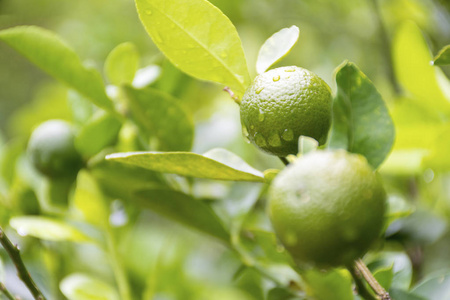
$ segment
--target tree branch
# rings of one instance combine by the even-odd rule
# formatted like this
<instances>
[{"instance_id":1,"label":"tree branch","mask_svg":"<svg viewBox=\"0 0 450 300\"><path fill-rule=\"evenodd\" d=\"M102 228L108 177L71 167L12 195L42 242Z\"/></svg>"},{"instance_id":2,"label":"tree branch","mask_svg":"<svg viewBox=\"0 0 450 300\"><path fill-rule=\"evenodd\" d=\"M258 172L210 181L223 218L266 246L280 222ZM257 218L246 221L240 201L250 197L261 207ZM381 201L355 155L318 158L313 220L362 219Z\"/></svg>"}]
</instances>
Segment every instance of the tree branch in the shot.
<instances>
[{"instance_id":1,"label":"tree branch","mask_svg":"<svg viewBox=\"0 0 450 300\"><path fill-rule=\"evenodd\" d=\"M370 271L361 259L357 259L355 262L355 268L358 273L365 279L374 292L378 295L381 300L391 300L391 298L389 294L378 282L374 277Z\"/></svg>"},{"instance_id":2,"label":"tree branch","mask_svg":"<svg viewBox=\"0 0 450 300\"><path fill-rule=\"evenodd\" d=\"M20 251L18 247L11 242L4 232L2 228L0 228L0 242L13 262L17 270L18 277L22 280L28 289L36 300L44 300L46 299L33 280L30 275L24 264L20 255Z\"/></svg>"}]
</instances>

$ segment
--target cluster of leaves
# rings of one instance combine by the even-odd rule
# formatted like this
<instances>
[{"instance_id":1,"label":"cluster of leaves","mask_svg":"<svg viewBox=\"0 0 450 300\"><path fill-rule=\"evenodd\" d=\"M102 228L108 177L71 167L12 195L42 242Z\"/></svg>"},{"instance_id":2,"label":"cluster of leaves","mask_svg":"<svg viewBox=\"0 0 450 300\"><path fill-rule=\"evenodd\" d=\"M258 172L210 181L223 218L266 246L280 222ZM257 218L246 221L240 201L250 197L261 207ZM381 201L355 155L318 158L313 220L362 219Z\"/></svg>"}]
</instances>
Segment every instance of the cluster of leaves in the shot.
<instances>
[{"instance_id":1,"label":"cluster of leaves","mask_svg":"<svg viewBox=\"0 0 450 300\"><path fill-rule=\"evenodd\" d=\"M78 130L75 145L87 164L70 183L42 177L33 170L25 154L26 139L13 140L1 148L2 203L11 210L3 212L2 222L6 222L20 234L59 244L42 244L48 259L56 261L48 264L49 273L58 274L46 289L54 285L69 299L147 299L167 294L185 299L203 299L213 288L183 277L182 261L186 256L183 247L172 257L161 237L142 217L147 210L166 217L215 238L209 247L225 246L234 258L236 287L215 291L217 299L303 299L311 296L317 299L354 299L351 276L345 269L332 270L326 273L314 270L299 270L284 249L279 245L264 213L265 191L278 170L258 171L229 150L216 148L201 154L191 152L195 132L192 116L177 98L158 88L154 81L159 75L154 65L139 70L140 56L132 43L119 44L105 60L104 74L109 83L106 87L98 70L84 66L75 52L52 33L39 27L25 26L0 31L0 39L19 52L37 66L69 87L70 115ZM448 83L438 68L429 64L428 48L415 24L405 23L398 31L394 41L395 74L409 96L394 102L390 114L380 94L371 82L355 64L346 61L336 69L336 93L333 106L333 123L327 147L332 149L341 148L364 155L376 170L394 147L393 152L381 167L381 173L389 174L388 183L432 169L436 172L448 171L450 162L447 156L449 102L445 87ZM252 80L241 43L234 25L221 11L206 0L136 1L139 17L153 41L174 66L194 77L228 86L239 99ZM413 207L399 195L390 197L386 236L384 250L367 256L366 261L380 283L397 299L442 299L448 291L449 272L434 275L413 286L413 264L403 248L397 247L398 236L418 234L408 224L433 220L440 230L433 229L435 242L445 231L445 222L435 216L433 210L422 208L412 215ZM261 46L255 70L261 74L289 53L299 36L299 28L292 26L276 33ZM59 251L67 241L76 243L81 260L94 250L109 259L105 262L99 258L99 269L67 274L57 265L70 254ZM212 179L226 191L219 196L211 196L199 187L214 188ZM311 140L300 138L300 155L315 147ZM449 63L448 47L435 58L435 65ZM114 272L114 280L104 276L103 263ZM417 127L406 114L417 116ZM168 280L158 279L163 268ZM153 252L149 263L147 251ZM161 245L157 250L151 243ZM180 285L175 292L172 285Z\"/></svg>"}]
</instances>

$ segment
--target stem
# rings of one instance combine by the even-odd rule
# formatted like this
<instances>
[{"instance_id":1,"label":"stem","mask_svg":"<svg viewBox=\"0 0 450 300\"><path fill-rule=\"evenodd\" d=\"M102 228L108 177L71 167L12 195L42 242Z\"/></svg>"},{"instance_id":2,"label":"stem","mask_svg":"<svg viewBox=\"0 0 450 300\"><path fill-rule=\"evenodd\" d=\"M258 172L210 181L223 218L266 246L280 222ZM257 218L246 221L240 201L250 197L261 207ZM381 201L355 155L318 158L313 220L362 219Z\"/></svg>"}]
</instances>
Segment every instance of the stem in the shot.
<instances>
[{"instance_id":1,"label":"stem","mask_svg":"<svg viewBox=\"0 0 450 300\"><path fill-rule=\"evenodd\" d=\"M361 274L358 272L356 270L353 266L351 266L347 267L348 270L352 276L355 282L357 291L359 295L363 298L367 300L376 300L376 299L367 289L364 283L361 279Z\"/></svg>"},{"instance_id":2,"label":"stem","mask_svg":"<svg viewBox=\"0 0 450 300\"><path fill-rule=\"evenodd\" d=\"M118 253L113 233L109 225L106 231L106 236L108 251L109 252L112 266L119 292L122 300L132 300L129 284L123 267L121 263L119 253Z\"/></svg>"},{"instance_id":3,"label":"stem","mask_svg":"<svg viewBox=\"0 0 450 300\"><path fill-rule=\"evenodd\" d=\"M7 289L3 283L0 283L0 291L8 298L6 299L13 300L17 300Z\"/></svg>"},{"instance_id":4,"label":"stem","mask_svg":"<svg viewBox=\"0 0 450 300\"><path fill-rule=\"evenodd\" d=\"M374 277L370 271L361 259L357 259L355 262L355 268L367 282L374 292L379 296L381 300L391 300L389 293L382 287Z\"/></svg>"},{"instance_id":5,"label":"stem","mask_svg":"<svg viewBox=\"0 0 450 300\"><path fill-rule=\"evenodd\" d=\"M241 102L238 96L235 94L234 93L229 87L226 87L222 90L225 91L226 91L235 102L236 102L239 106Z\"/></svg>"},{"instance_id":6,"label":"stem","mask_svg":"<svg viewBox=\"0 0 450 300\"><path fill-rule=\"evenodd\" d=\"M6 235L0 226L0 242L13 262L17 270L18 277L22 280L28 289L36 300L44 300L46 299L33 280L30 275L30 274L26 268L24 263L20 255L20 251L18 247L13 244Z\"/></svg>"},{"instance_id":7,"label":"stem","mask_svg":"<svg viewBox=\"0 0 450 300\"><path fill-rule=\"evenodd\" d=\"M393 86L394 90L396 94L400 94L401 90L400 86L395 76L395 72L393 66L393 62L391 52L391 43L385 26L382 19L381 11L379 5L378 0L370 0L371 5L376 18L378 29L379 36L382 44L382 52L385 61L387 65L387 75Z\"/></svg>"},{"instance_id":8,"label":"stem","mask_svg":"<svg viewBox=\"0 0 450 300\"><path fill-rule=\"evenodd\" d=\"M286 157L279 157L279 158L286 166L289 165L289 162Z\"/></svg>"}]
</instances>

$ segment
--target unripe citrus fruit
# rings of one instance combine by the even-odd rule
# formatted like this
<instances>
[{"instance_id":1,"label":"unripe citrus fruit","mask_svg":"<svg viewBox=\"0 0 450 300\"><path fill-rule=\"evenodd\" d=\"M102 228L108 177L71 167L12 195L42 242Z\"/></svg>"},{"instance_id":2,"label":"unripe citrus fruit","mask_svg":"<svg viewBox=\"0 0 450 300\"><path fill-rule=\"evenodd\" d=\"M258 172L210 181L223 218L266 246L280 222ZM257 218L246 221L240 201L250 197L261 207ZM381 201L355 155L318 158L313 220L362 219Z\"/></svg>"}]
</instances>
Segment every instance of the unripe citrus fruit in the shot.
<instances>
[{"instance_id":1,"label":"unripe citrus fruit","mask_svg":"<svg viewBox=\"0 0 450 300\"><path fill-rule=\"evenodd\" d=\"M38 126L33 132L29 140L27 151L34 166L38 170L43 174L52 177L64 176L72 174L78 171L82 164L82 160L74 145L74 140L75 136L72 128L70 124L62 120L49 120Z\"/></svg>"},{"instance_id":2,"label":"unripe citrus fruit","mask_svg":"<svg viewBox=\"0 0 450 300\"><path fill-rule=\"evenodd\" d=\"M292 154L298 154L298 138L302 135L314 138L321 144L325 143L331 123L331 104L332 99L330 87L319 77L310 71L294 66L277 68L257 76L243 96L240 107L240 114L243 133L246 138L262 150L270 154L282 157Z\"/></svg>"},{"instance_id":3,"label":"unripe citrus fruit","mask_svg":"<svg viewBox=\"0 0 450 300\"><path fill-rule=\"evenodd\" d=\"M382 185L364 157L357 154L351 154L343 150L333 151L324 151L318 150L301 157L282 171L274 180L269 191L270 206L269 211L272 223L279 238L298 264L312 265L320 267L332 267L350 264L365 253L381 233L385 209L385 201L386 195Z\"/></svg>"}]
</instances>

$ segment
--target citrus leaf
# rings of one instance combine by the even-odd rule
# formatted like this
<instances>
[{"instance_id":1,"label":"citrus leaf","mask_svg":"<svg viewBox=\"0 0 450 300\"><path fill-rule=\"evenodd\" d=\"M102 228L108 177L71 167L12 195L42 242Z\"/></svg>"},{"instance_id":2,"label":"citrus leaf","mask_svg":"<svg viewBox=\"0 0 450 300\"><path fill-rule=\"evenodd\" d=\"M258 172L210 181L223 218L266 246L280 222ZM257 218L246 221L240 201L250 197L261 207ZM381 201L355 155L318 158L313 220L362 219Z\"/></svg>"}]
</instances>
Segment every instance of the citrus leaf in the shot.
<instances>
[{"instance_id":1,"label":"citrus leaf","mask_svg":"<svg viewBox=\"0 0 450 300\"><path fill-rule=\"evenodd\" d=\"M14 228L21 236L32 236L40 239L52 241L68 241L85 242L89 241L89 238L74 227L60 220L37 216L25 216L21 217L15 217L10 220L10 226Z\"/></svg>"},{"instance_id":2,"label":"citrus leaf","mask_svg":"<svg viewBox=\"0 0 450 300\"><path fill-rule=\"evenodd\" d=\"M221 180L244 181L249 181L264 182L264 177L262 173L246 164L242 159L232 153L226 153L229 151L222 149L214 149L204 155L187 152L135 152L115 153L106 156L106 159L134 165L144 168L165 173L177 174L185 176ZM223 157L219 157L220 152ZM222 158L227 157L227 160Z\"/></svg>"},{"instance_id":3,"label":"citrus leaf","mask_svg":"<svg viewBox=\"0 0 450 300\"><path fill-rule=\"evenodd\" d=\"M190 196L177 191L165 189L148 189L136 193L136 200L141 206L152 210L167 217L206 233L226 242L229 242L229 235L220 220L209 205L195 199Z\"/></svg>"},{"instance_id":4,"label":"citrus leaf","mask_svg":"<svg viewBox=\"0 0 450 300\"><path fill-rule=\"evenodd\" d=\"M429 276L424 279L419 283L412 289L412 293L416 294L425 298L429 300L435 300L450 299L450 273L447 269L447 273L434 274Z\"/></svg>"},{"instance_id":5,"label":"citrus leaf","mask_svg":"<svg viewBox=\"0 0 450 300\"><path fill-rule=\"evenodd\" d=\"M381 96L372 83L353 63L345 62L337 68L336 81L338 89L337 94L333 101L333 124L332 126L329 147L334 149L343 148L350 152L363 154L375 170L382 163L390 151L394 142L395 132L394 126L392 120Z\"/></svg>"},{"instance_id":6,"label":"citrus leaf","mask_svg":"<svg viewBox=\"0 0 450 300\"><path fill-rule=\"evenodd\" d=\"M75 89L88 98L96 105L115 114L113 104L106 95L100 74L95 70L85 68L76 53L71 49L56 35L52 32L45 29L34 26L19 26L0 31L0 40L2 40L24 56L37 66L52 76Z\"/></svg>"},{"instance_id":7,"label":"citrus leaf","mask_svg":"<svg viewBox=\"0 0 450 300\"><path fill-rule=\"evenodd\" d=\"M75 146L80 153L81 154L86 157L90 157L96 154L109 145L116 139L121 127L121 122L116 118L106 113L101 112L90 119L82 128L76 137L75 142Z\"/></svg>"},{"instance_id":8,"label":"citrus leaf","mask_svg":"<svg viewBox=\"0 0 450 300\"><path fill-rule=\"evenodd\" d=\"M319 145L318 141L313 138L305 136L300 136L299 139L298 144L299 142L299 150L298 155L303 155L308 153L317 149Z\"/></svg>"},{"instance_id":9,"label":"citrus leaf","mask_svg":"<svg viewBox=\"0 0 450 300\"><path fill-rule=\"evenodd\" d=\"M146 30L157 46L173 64L188 74L197 78L217 82L228 86L239 94L243 94L250 81L245 57L240 40L235 28L231 22L221 11L206 0L174 0L170 1L150 0L135 0L139 16Z\"/></svg>"},{"instance_id":10,"label":"citrus leaf","mask_svg":"<svg viewBox=\"0 0 450 300\"><path fill-rule=\"evenodd\" d=\"M260 49L259 52L256 65L256 69L258 74L264 73L268 69L274 64L280 60L287 55L298 40L300 32L299 28L296 26L290 26L292 27L282 29L274 34L266 40Z\"/></svg>"},{"instance_id":11,"label":"citrus leaf","mask_svg":"<svg viewBox=\"0 0 450 300\"><path fill-rule=\"evenodd\" d=\"M413 95L428 105L444 111L449 112L450 108L450 95L445 95L441 88L441 84L449 85L448 80L439 68L434 67L430 63L432 56L424 37L421 31L415 23L409 21L402 24L397 31L393 41L393 56L395 72L400 84Z\"/></svg>"},{"instance_id":12,"label":"citrus leaf","mask_svg":"<svg viewBox=\"0 0 450 300\"><path fill-rule=\"evenodd\" d=\"M136 47L133 43L127 42L118 45L111 51L107 57L105 62L104 71L110 83L115 85L128 84L132 82L138 68L139 64L139 54Z\"/></svg>"},{"instance_id":13,"label":"citrus leaf","mask_svg":"<svg viewBox=\"0 0 450 300\"><path fill-rule=\"evenodd\" d=\"M74 273L64 278L60 283L60 287L61 291L65 297L70 300L120 300L116 289L107 283L100 280L84 274L78 273Z\"/></svg>"},{"instance_id":14,"label":"citrus leaf","mask_svg":"<svg viewBox=\"0 0 450 300\"><path fill-rule=\"evenodd\" d=\"M398 289L392 289L389 291L391 298L391 299L400 300L426 300L428 299L406 291Z\"/></svg>"},{"instance_id":15,"label":"citrus leaf","mask_svg":"<svg viewBox=\"0 0 450 300\"><path fill-rule=\"evenodd\" d=\"M439 52L434 59L433 64L436 65L446 65L450 64L450 45L447 45L439 51Z\"/></svg>"},{"instance_id":16,"label":"citrus leaf","mask_svg":"<svg viewBox=\"0 0 450 300\"><path fill-rule=\"evenodd\" d=\"M153 89L148 89L138 90L127 86L125 89L129 102L132 117L137 124L149 137L156 136L158 140L158 150L165 151L181 151L188 150L192 147L194 131L193 126L193 122L190 117L183 108L179 106L176 99L169 95Z\"/></svg>"},{"instance_id":17,"label":"citrus leaf","mask_svg":"<svg viewBox=\"0 0 450 300\"><path fill-rule=\"evenodd\" d=\"M392 265L388 267L384 267L376 270L373 275L378 282L385 290L389 290L390 286L391 286L394 274L393 271L393 265Z\"/></svg>"},{"instance_id":18,"label":"citrus leaf","mask_svg":"<svg viewBox=\"0 0 450 300\"><path fill-rule=\"evenodd\" d=\"M307 271L303 272L302 276L305 280L309 288L309 292L315 299L320 300L336 299L345 300L353 300L352 280L350 274L344 269L335 269L331 270L325 273L312 269Z\"/></svg>"}]
</instances>

